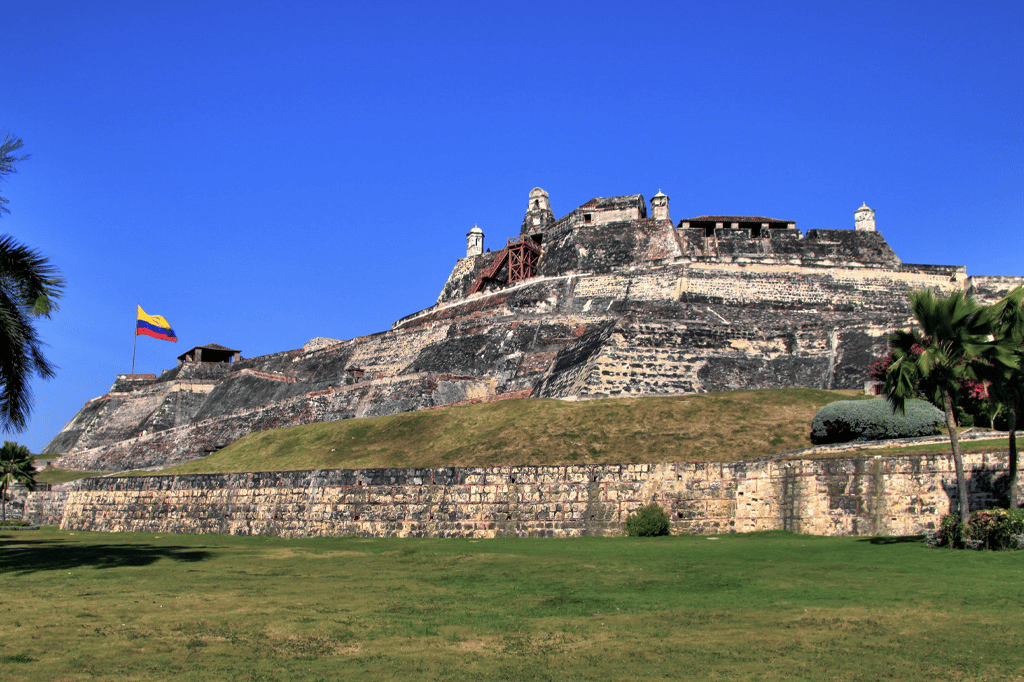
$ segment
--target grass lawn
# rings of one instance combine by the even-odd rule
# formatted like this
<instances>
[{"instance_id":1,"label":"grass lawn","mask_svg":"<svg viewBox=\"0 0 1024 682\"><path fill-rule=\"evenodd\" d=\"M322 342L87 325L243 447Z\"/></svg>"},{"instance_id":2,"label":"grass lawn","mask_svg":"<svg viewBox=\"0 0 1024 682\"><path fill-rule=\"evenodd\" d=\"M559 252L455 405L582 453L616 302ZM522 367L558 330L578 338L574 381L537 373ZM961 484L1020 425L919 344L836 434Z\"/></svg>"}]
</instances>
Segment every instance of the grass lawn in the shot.
<instances>
[{"instance_id":1,"label":"grass lawn","mask_svg":"<svg viewBox=\"0 0 1024 682\"><path fill-rule=\"evenodd\" d=\"M948 441L901 447L875 448L868 448L838 451L830 453L824 452L816 453L810 456L814 458L836 458L853 457L864 455L871 457L878 456L905 456L928 455L932 454L947 455L951 454L951 447ZM1009 452L1009 439L1005 437L994 437L978 440L960 441L961 450L966 453L978 453ZM795 455L790 458L803 458L809 455Z\"/></svg>"},{"instance_id":2,"label":"grass lawn","mask_svg":"<svg viewBox=\"0 0 1024 682\"><path fill-rule=\"evenodd\" d=\"M784 389L780 390L736 391L670 397L628 398L573 402L550 399L525 399L283 428L251 434L203 459L166 469L159 473L218 473L331 468L416 467L645 463L656 462L728 462L745 460L809 446L810 423L816 411L830 402L867 396L855 391L825 391L814 389Z\"/></svg>"},{"instance_id":3,"label":"grass lawn","mask_svg":"<svg viewBox=\"0 0 1024 682\"><path fill-rule=\"evenodd\" d=\"M736 391L669 397L623 398L576 402L542 399L514 400L353 420L317 423L254 433L207 457L163 470L130 472L121 475L254 472L294 470L472 466L602 464L669 462L729 462L753 459L809 447L809 424L818 409L835 400L872 399L857 391L825 391L814 389L783 389L779 390ZM814 453L815 458L883 455L948 454L947 442L909 447ZM37 475L39 482L59 483L100 473L49 468ZM1008 450L1007 438L962 442L965 452Z\"/></svg>"},{"instance_id":4,"label":"grass lawn","mask_svg":"<svg viewBox=\"0 0 1024 682\"><path fill-rule=\"evenodd\" d=\"M833 538L773 533L711 537L451 540L337 538L297 540L211 536L78 533L46 528L38 531L0 532L0 677L4 680L494 680L1018 680L1024 673L1024 596L1019 589L1024 572L1024 554L935 550L912 538Z\"/></svg>"},{"instance_id":5,"label":"grass lawn","mask_svg":"<svg viewBox=\"0 0 1024 682\"><path fill-rule=\"evenodd\" d=\"M37 483L57 484L98 475L103 475L104 472L84 471L79 471L49 467L39 472L34 476Z\"/></svg>"}]
</instances>

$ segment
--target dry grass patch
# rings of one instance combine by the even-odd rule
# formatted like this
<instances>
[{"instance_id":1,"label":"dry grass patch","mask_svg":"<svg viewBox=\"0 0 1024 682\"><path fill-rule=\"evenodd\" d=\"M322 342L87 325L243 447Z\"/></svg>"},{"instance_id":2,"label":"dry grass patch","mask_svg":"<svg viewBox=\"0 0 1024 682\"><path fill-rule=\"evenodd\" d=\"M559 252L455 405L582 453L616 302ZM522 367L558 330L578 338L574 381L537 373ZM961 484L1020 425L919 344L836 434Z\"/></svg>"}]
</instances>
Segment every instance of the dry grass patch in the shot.
<instances>
[{"instance_id":1,"label":"dry grass patch","mask_svg":"<svg viewBox=\"0 0 1024 682\"><path fill-rule=\"evenodd\" d=\"M822 391L811 388L753 391L738 391L671 397L609 399L577 402L541 399L518 400L286 428L252 434L207 458L165 470L160 473L221 473L324 468L345 468L600 464L703 461L740 461L809 446L809 424L815 412L826 403L858 396L856 391Z\"/></svg>"}]
</instances>

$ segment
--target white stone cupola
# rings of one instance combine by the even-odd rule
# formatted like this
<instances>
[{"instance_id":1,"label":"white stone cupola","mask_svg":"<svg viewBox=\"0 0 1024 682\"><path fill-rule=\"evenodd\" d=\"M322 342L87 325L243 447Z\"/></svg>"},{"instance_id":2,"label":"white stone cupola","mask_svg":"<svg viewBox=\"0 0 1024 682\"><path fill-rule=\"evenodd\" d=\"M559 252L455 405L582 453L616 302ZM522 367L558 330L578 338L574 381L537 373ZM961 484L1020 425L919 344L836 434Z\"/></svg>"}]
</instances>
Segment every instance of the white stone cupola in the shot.
<instances>
[{"instance_id":1,"label":"white stone cupola","mask_svg":"<svg viewBox=\"0 0 1024 682\"><path fill-rule=\"evenodd\" d=\"M482 254L484 247L484 233L478 226L474 226L467 234L467 257L474 257Z\"/></svg>"},{"instance_id":2,"label":"white stone cupola","mask_svg":"<svg viewBox=\"0 0 1024 682\"><path fill-rule=\"evenodd\" d=\"M656 220L670 220L669 211L669 197L659 189L658 193L651 198L651 217Z\"/></svg>"},{"instance_id":3,"label":"white stone cupola","mask_svg":"<svg viewBox=\"0 0 1024 682\"><path fill-rule=\"evenodd\" d=\"M521 230L521 234L542 234L543 229L553 224L555 220L550 205L548 193L539 187L535 187L529 194L529 200L528 207Z\"/></svg>"},{"instance_id":4,"label":"white stone cupola","mask_svg":"<svg viewBox=\"0 0 1024 682\"><path fill-rule=\"evenodd\" d=\"M876 231L875 222L875 211L867 206L866 202L862 202L863 206L856 210L855 215L855 230L860 231Z\"/></svg>"}]
</instances>

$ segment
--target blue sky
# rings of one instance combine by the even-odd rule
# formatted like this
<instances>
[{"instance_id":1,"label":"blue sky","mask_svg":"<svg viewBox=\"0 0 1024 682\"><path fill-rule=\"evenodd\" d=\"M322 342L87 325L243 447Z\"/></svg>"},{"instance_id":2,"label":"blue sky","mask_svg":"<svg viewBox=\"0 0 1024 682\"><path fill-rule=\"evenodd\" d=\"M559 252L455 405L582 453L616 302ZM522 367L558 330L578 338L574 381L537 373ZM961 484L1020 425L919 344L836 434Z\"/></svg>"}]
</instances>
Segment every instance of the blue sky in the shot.
<instances>
[{"instance_id":1,"label":"blue sky","mask_svg":"<svg viewBox=\"0 0 1024 682\"><path fill-rule=\"evenodd\" d=\"M0 218L0 228L50 257L69 280L60 312L39 326L59 376L34 383L36 402L29 429L16 439L38 452L89 399L103 394L131 364L135 304L167 318L180 336L177 344L139 337L135 371L158 373L193 345L215 342L241 349L246 357L297 348L315 336L350 338L387 329L394 320L432 304L476 223L494 248L518 231L531 187L545 188L559 217L595 196L667 193L674 220L705 214L748 214L795 220L799 229L853 227L853 212L863 201L875 209L878 228L905 262L967 265L970 274L1024 275L1020 234L1024 209L1024 66L1019 48L1024 9L1021 2L823 2L633 3L57 2L6 2L0 76L0 127L23 139L31 156L0 187L12 213Z\"/></svg>"}]
</instances>

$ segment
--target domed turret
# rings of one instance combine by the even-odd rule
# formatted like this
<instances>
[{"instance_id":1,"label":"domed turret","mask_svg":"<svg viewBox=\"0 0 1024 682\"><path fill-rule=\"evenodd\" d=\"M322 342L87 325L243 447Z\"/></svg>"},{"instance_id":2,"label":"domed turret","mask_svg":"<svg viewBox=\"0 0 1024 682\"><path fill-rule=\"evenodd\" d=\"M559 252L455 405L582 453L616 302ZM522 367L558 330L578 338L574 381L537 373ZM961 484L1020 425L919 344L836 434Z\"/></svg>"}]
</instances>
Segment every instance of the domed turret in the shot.
<instances>
[{"instance_id":1,"label":"domed turret","mask_svg":"<svg viewBox=\"0 0 1024 682\"><path fill-rule=\"evenodd\" d=\"M874 214L875 216L875 211L867 206L865 201L861 203L863 204L855 213L855 230L860 231L876 231Z\"/></svg>"},{"instance_id":2,"label":"domed turret","mask_svg":"<svg viewBox=\"0 0 1024 682\"><path fill-rule=\"evenodd\" d=\"M474 226L467 234L467 257L474 257L483 253L484 243L484 233L478 226Z\"/></svg>"},{"instance_id":3,"label":"domed turret","mask_svg":"<svg viewBox=\"0 0 1024 682\"><path fill-rule=\"evenodd\" d=\"M651 198L651 217L656 220L670 220L669 213L669 197L659 189L658 193Z\"/></svg>"},{"instance_id":4,"label":"domed turret","mask_svg":"<svg viewBox=\"0 0 1024 682\"><path fill-rule=\"evenodd\" d=\"M540 234L547 227L554 223L555 219L550 206L548 193L541 188L537 187L530 191L528 207L521 230L521 234Z\"/></svg>"}]
</instances>

